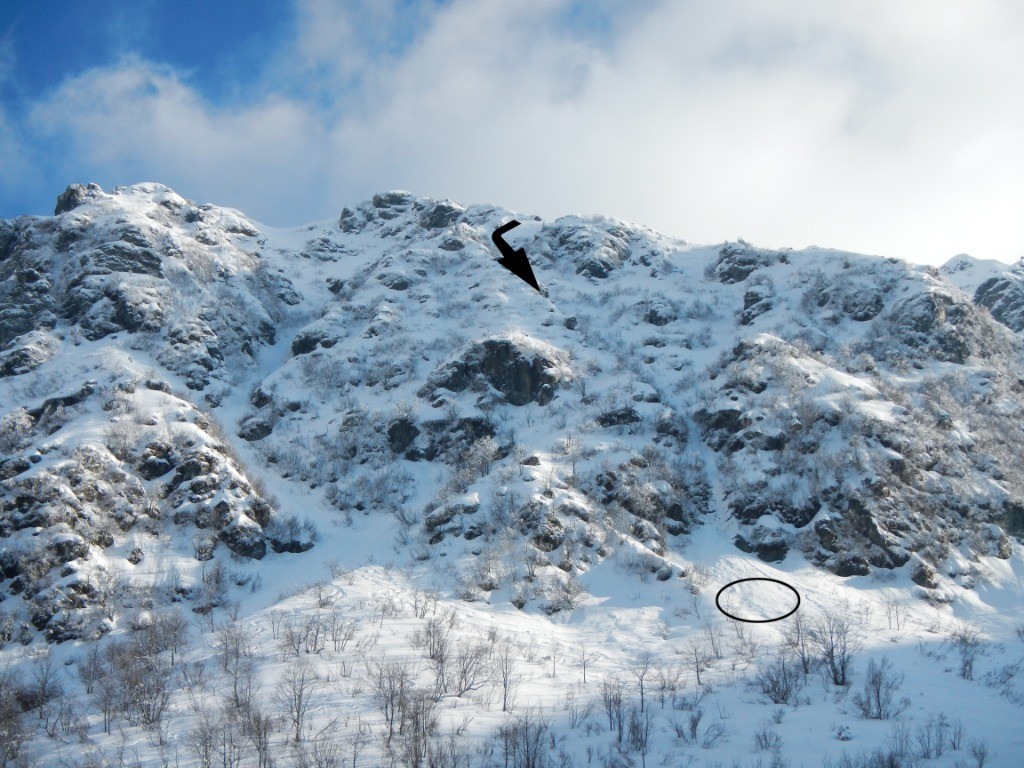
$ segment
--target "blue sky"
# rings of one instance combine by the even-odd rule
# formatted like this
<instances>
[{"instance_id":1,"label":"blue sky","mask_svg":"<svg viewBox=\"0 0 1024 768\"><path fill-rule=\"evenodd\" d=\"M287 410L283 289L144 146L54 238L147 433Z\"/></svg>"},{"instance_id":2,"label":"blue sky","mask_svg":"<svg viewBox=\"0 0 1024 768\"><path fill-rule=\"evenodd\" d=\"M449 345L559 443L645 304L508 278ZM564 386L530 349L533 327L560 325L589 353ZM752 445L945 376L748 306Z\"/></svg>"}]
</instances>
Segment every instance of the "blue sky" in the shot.
<instances>
[{"instance_id":1,"label":"blue sky","mask_svg":"<svg viewBox=\"0 0 1024 768\"><path fill-rule=\"evenodd\" d=\"M35 3L20 1L4 2L4 41L15 66L6 83L6 96L20 102L58 86L65 79L92 67L116 64L121 58L133 56L163 62L197 75L194 82L211 98L223 98L224 89L250 80L254 70L259 71L263 52L279 45L285 32L294 25L294 10L285 3L204 2L200 0L178 0L174 2L93 0L87 3L53 1Z\"/></svg>"},{"instance_id":2,"label":"blue sky","mask_svg":"<svg viewBox=\"0 0 1024 768\"><path fill-rule=\"evenodd\" d=\"M0 0L0 217L50 213L55 198L68 183L94 181L105 187L159 180L191 199L235 207L270 225L293 225L326 218L382 189L401 188L432 197L502 204L527 214L607 213L697 242L742 238L770 247L820 245L940 263L960 252L1010 262L1024 256L1024 158L1020 138L1024 115L1024 6L1004 0L828 3L817 0L735 0L728 4L681 0L305 0L266 2Z\"/></svg>"}]
</instances>

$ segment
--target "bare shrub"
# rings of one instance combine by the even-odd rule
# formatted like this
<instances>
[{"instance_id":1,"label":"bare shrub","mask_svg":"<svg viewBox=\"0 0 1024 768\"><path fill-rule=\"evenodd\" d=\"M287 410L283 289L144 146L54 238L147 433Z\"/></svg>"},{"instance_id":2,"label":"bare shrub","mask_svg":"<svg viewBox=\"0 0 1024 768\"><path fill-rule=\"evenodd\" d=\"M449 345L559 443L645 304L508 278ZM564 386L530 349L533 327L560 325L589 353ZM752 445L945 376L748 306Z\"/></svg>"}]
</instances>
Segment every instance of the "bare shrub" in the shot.
<instances>
[{"instance_id":1,"label":"bare shrub","mask_svg":"<svg viewBox=\"0 0 1024 768\"><path fill-rule=\"evenodd\" d=\"M471 691L478 690L490 681L490 647L485 644L472 644L467 642L460 645L453 658L451 680L453 693L459 697Z\"/></svg>"},{"instance_id":2,"label":"bare shrub","mask_svg":"<svg viewBox=\"0 0 1024 768\"><path fill-rule=\"evenodd\" d=\"M203 708L196 713L193 727L184 734L184 743L195 758L197 766L213 766L215 759L215 752L218 733L217 721L207 709Z\"/></svg>"},{"instance_id":3,"label":"bare shrub","mask_svg":"<svg viewBox=\"0 0 1024 768\"><path fill-rule=\"evenodd\" d=\"M902 760L910 757L912 753L912 735L908 724L897 722L893 724L891 732L887 740L888 750Z\"/></svg>"},{"instance_id":4,"label":"bare shrub","mask_svg":"<svg viewBox=\"0 0 1024 768\"><path fill-rule=\"evenodd\" d=\"M94 642L89 647L84 657L80 658L76 665L78 677L85 686L85 694L90 695L93 693L94 685L104 672L103 659L99 644Z\"/></svg>"},{"instance_id":5,"label":"bare shrub","mask_svg":"<svg viewBox=\"0 0 1024 768\"><path fill-rule=\"evenodd\" d=\"M702 749L711 749L717 746L721 742L727 740L729 735L729 729L720 721L714 721L707 726L700 740L700 745Z\"/></svg>"},{"instance_id":6,"label":"bare shrub","mask_svg":"<svg viewBox=\"0 0 1024 768\"><path fill-rule=\"evenodd\" d=\"M570 572L564 577L556 580L553 597L550 602L552 608L560 610L572 611L578 606L586 595L586 589L580 582L574 572Z\"/></svg>"},{"instance_id":7,"label":"bare shrub","mask_svg":"<svg viewBox=\"0 0 1024 768\"><path fill-rule=\"evenodd\" d=\"M873 658L869 662L862 692L858 692L854 697L854 704L862 717L869 719L884 720L896 717L910 705L909 699L903 698L896 702L894 696L904 680L904 674L893 671L891 663L886 656L878 664Z\"/></svg>"},{"instance_id":8,"label":"bare shrub","mask_svg":"<svg viewBox=\"0 0 1024 768\"><path fill-rule=\"evenodd\" d=\"M824 615L814 622L812 636L827 673L833 684L841 686L848 685L850 672L854 658L861 648L861 644L850 618L843 612L826 611Z\"/></svg>"},{"instance_id":9,"label":"bare shrub","mask_svg":"<svg viewBox=\"0 0 1024 768\"><path fill-rule=\"evenodd\" d=\"M304 646L305 636L305 627L298 624L290 618L283 618L280 623L277 635L278 640L278 644L284 654L299 657Z\"/></svg>"},{"instance_id":10,"label":"bare shrub","mask_svg":"<svg viewBox=\"0 0 1024 768\"><path fill-rule=\"evenodd\" d=\"M723 657L724 636L723 627L721 622L707 620L703 626L708 642L708 644L716 660Z\"/></svg>"},{"instance_id":11,"label":"bare shrub","mask_svg":"<svg viewBox=\"0 0 1024 768\"><path fill-rule=\"evenodd\" d=\"M157 612L152 621L145 629L146 641L156 653L170 652L170 665L174 667L177 654L188 645L189 624L183 613L179 609Z\"/></svg>"},{"instance_id":12,"label":"bare shrub","mask_svg":"<svg viewBox=\"0 0 1024 768\"><path fill-rule=\"evenodd\" d=\"M356 633L356 623L351 620L344 620L340 612L335 608L331 614L328 621L328 631L335 652L344 652L348 644L354 637Z\"/></svg>"},{"instance_id":13,"label":"bare shrub","mask_svg":"<svg viewBox=\"0 0 1024 768\"><path fill-rule=\"evenodd\" d=\"M941 757L950 746L950 735L951 725L944 713L930 714L925 723L921 724L915 731L915 738L917 749L917 756L924 759L932 759Z\"/></svg>"},{"instance_id":14,"label":"bare shrub","mask_svg":"<svg viewBox=\"0 0 1024 768\"><path fill-rule=\"evenodd\" d=\"M309 710L318 703L321 680L311 665L304 659L299 659L289 663L277 684L274 699L293 726L294 743L302 742L303 726Z\"/></svg>"},{"instance_id":15,"label":"bare shrub","mask_svg":"<svg viewBox=\"0 0 1024 768\"><path fill-rule=\"evenodd\" d=\"M258 768L272 768L268 743L256 746L251 737L248 713L229 705L214 710L204 704L198 704L195 708L195 716L192 727L184 734L183 743L195 758L195 764L201 766L223 766L227 768L239 768L247 755L251 753L250 747L256 750Z\"/></svg>"},{"instance_id":16,"label":"bare shrub","mask_svg":"<svg viewBox=\"0 0 1024 768\"><path fill-rule=\"evenodd\" d=\"M497 646L495 654L494 672L496 680L501 687L502 697L502 712L509 711L514 691L519 679L517 671L518 661L518 650L512 642L506 639L500 642Z\"/></svg>"},{"instance_id":17,"label":"bare shrub","mask_svg":"<svg viewBox=\"0 0 1024 768\"><path fill-rule=\"evenodd\" d=\"M681 665L677 664L670 665L658 665L655 670L655 682L659 703L663 710L668 699L675 706L675 700L681 684L683 673Z\"/></svg>"},{"instance_id":18,"label":"bare shrub","mask_svg":"<svg viewBox=\"0 0 1024 768\"><path fill-rule=\"evenodd\" d=\"M650 751L654 722L654 716L652 712L633 706L630 710L628 729L628 744L641 755L642 768L646 768L646 756Z\"/></svg>"},{"instance_id":19,"label":"bare shrub","mask_svg":"<svg viewBox=\"0 0 1024 768\"><path fill-rule=\"evenodd\" d=\"M161 656L143 644L131 642L115 642L107 646L104 653L108 671L98 688L106 721L109 714L119 711L133 725L153 725L159 722L170 703L171 695L171 668Z\"/></svg>"},{"instance_id":20,"label":"bare shrub","mask_svg":"<svg viewBox=\"0 0 1024 768\"><path fill-rule=\"evenodd\" d=\"M494 755L497 764L510 768L554 768L555 763L551 754L554 743L550 722L542 716L528 710L524 713L511 719L498 728L486 750Z\"/></svg>"},{"instance_id":21,"label":"bare shrub","mask_svg":"<svg viewBox=\"0 0 1024 768\"><path fill-rule=\"evenodd\" d=\"M960 660L959 676L966 680L973 680L973 671L976 658L983 651L984 641L979 631L965 625L962 625L951 632L950 639L959 654Z\"/></svg>"},{"instance_id":22,"label":"bare shrub","mask_svg":"<svg viewBox=\"0 0 1024 768\"><path fill-rule=\"evenodd\" d=\"M754 733L754 747L756 752L774 751L780 749L781 745L781 736L766 723L762 723Z\"/></svg>"},{"instance_id":23,"label":"bare shrub","mask_svg":"<svg viewBox=\"0 0 1024 768\"><path fill-rule=\"evenodd\" d=\"M358 717L355 726L349 728L349 732L346 736L346 742L348 746L348 753L351 759L350 765L354 768L359 764L359 758L364 749L372 742L373 738L369 725L363 721L361 717Z\"/></svg>"},{"instance_id":24,"label":"bare shrub","mask_svg":"<svg viewBox=\"0 0 1024 768\"><path fill-rule=\"evenodd\" d=\"M0 766L4 766L18 758L22 743L28 738L29 733L22 719L22 709L16 698L16 692L22 688L22 682L18 675L9 668L2 668L0 672Z\"/></svg>"},{"instance_id":25,"label":"bare shrub","mask_svg":"<svg viewBox=\"0 0 1024 768\"><path fill-rule=\"evenodd\" d=\"M773 704L789 704L803 686L803 676L797 661L782 652L777 658L765 666L761 667L749 685L754 690Z\"/></svg>"},{"instance_id":26,"label":"bare shrub","mask_svg":"<svg viewBox=\"0 0 1024 768\"><path fill-rule=\"evenodd\" d=\"M434 617L428 620L423 630L417 630L413 635L411 641L414 647L423 649L429 659L434 660L447 655L450 648L450 630L440 618Z\"/></svg>"},{"instance_id":27,"label":"bare shrub","mask_svg":"<svg viewBox=\"0 0 1024 768\"><path fill-rule=\"evenodd\" d=\"M823 768L903 768L908 765L901 756L889 750L879 748L869 752L860 751L855 755L844 753L837 762L833 762L829 759L824 760Z\"/></svg>"},{"instance_id":28,"label":"bare shrub","mask_svg":"<svg viewBox=\"0 0 1024 768\"><path fill-rule=\"evenodd\" d=\"M232 702L237 707L247 706L256 690L256 671L250 630L237 622L231 622L222 627L217 633L215 644L220 653L222 669L227 672L232 684Z\"/></svg>"},{"instance_id":29,"label":"bare shrub","mask_svg":"<svg viewBox=\"0 0 1024 768\"><path fill-rule=\"evenodd\" d=\"M566 698L565 708L569 715L569 720L570 728L575 729L587 724L594 711L595 705L595 701L589 700L581 704L571 692Z\"/></svg>"},{"instance_id":30,"label":"bare shrub","mask_svg":"<svg viewBox=\"0 0 1024 768\"><path fill-rule=\"evenodd\" d=\"M242 718L243 730L257 756L257 768L272 768L272 761L271 757L272 749L271 736L278 728L280 724L279 718L263 711L257 705L251 705L242 710Z\"/></svg>"},{"instance_id":31,"label":"bare shrub","mask_svg":"<svg viewBox=\"0 0 1024 768\"><path fill-rule=\"evenodd\" d=\"M782 630L784 645L796 658L805 677L814 671L820 662L812 628L808 619L804 613L798 611L791 619L787 621Z\"/></svg>"},{"instance_id":32,"label":"bare shrub","mask_svg":"<svg viewBox=\"0 0 1024 768\"><path fill-rule=\"evenodd\" d=\"M328 624L320 618L319 612L307 619L303 628L303 645L305 653L319 655L324 649L328 635Z\"/></svg>"},{"instance_id":33,"label":"bare shrub","mask_svg":"<svg viewBox=\"0 0 1024 768\"><path fill-rule=\"evenodd\" d=\"M900 630L906 622L907 609L903 606L894 598L889 597L884 604L884 609L888 624L890 630L894 629Z\"/></svg>"},{"instance_id":34,"label":"bare shrub","mask_svg":"<svg viewBox=\"0 0 1024 768\"><path fill-rule=\"evenodd\" d=\"M646 679L652 669L654 660L654 654L647 650L643 650L637 658L630 666L630 672L636 680L640 699L640 711L645 712L645 706Z\"/></svg>"},{"instance_id":35,"label":"bare shrub","mask_svg":"<svg viewBox=\"0 0 1024 768\"><path fill-rule=\"evenodd\" d=\"M401 724L400 730L401 744L399 751L403 759L403 763L411 768L423 767L428 756L431 737L435 735L437 728L437 704L430 692L413 687L409 689L403 701L400 712Z\"/></svg>"},{"instance_id":36,"label":"bare shrub","mask_svg":"<svg viewBox=\"0 0 1024 768\"><path fill-rule=\"evenodd\" d=\"M332 722L315 734L306 745L301 746L297 752L297 764L306 768L341 768L342 762L342 749L340 743L333 738L337 723Z\"/></svg>"},{"instance_id":37,"label":"bare shrub","mask_svg":"<svg viewBox=\"0 0 1024 768\"><path fill-rule=\"evenodd\" d=\"M672 726L676 736L682 742L687 745L694 745L698 743L699 731L700 723L704 715L704 710L698 707L691 710L685 721L677 718L672 720Z\"/></svg>"},{"instance_id":38,"label":"bare shrub","mask_svg":"<svg viewBox=\"0 0 1024 768\"><path fill-rule=\"evenodd\" d=\"M390 746L396 730L401 724L401 714L412 686L412 676L410 666L401 662L388 662L384 656L368 664L367 672L375 703L383 716L387 729L385 747Z\"/></svg>"},{"instance_id":39,"label":"bare shrub","mask_svg":"<svg viewBox=\"0 0 1024 768\"><path fill-rule=\"evenodd\" d=\"M711 663L714 657L704 642L698 639L693 639L686 647L684 653L686 659L690 667L694 671L698 686L702 686L701 674Z\"/></svg>"},{"instance_id":40,"label":"bare shrub","mask_svg":"<svg viewBox=\"0 0 1024 768\"><path fill-rule=\"evenodd\" d=\"M989 752L987 744L983 741L972 741L969 746L969 752L974 759L976 768L983 768L987 763L989 756Z\"/></svg>"},{"instance_id":41,"label":"bare shrub","mask_svg":"<svg viewBox=\"0 0 1024 768\"><path fill-rule=\"evenodd\" d=\"M94 589L94 599L107 619L113 620L115 615L115 600L124 590L126 581L123 569L119 566L113 565L109 567L99 566L90 574L89 583Z\"/></svg>"},{"instance_id":42,"label":"bare shrub","mask_svg":"<svg viewBox=\"0 0 1024 768\"><path fill-rule=\"evenodd\" d=\"M33 659L29 686L22 691L23 705L33 709L38 709L40 719L48 718L50 714L47 710L50 703L63 694L64 690L61 680L61 675L48 649Z\"/></svg>"},{"instance_id":43,"label":"bare shrub","mask_svg":"<svg viewBox=\"0 0 1024 768\"><path fill-rule=\"evenodd\" d=\"M624 684L617 676L612 676L603 680L601 688L601 701L609 723L609 730L617 733L617 741L621 743L625 724Z\"/></svg>"}]
</instances>

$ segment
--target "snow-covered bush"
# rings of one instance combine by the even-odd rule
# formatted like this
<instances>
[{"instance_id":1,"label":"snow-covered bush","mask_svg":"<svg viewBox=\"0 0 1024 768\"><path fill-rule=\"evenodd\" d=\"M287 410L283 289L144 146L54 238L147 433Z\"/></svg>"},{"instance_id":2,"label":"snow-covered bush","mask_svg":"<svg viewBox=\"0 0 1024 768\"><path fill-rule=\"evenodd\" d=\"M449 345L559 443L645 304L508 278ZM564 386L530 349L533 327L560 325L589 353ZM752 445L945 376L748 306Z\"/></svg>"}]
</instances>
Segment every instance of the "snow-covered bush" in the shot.
<instances>
[{"instance_id":1,"label":"snow-covered bush","mask_svg":"<svg viewBox=\"0 0 1024 768\"><path fill-rule=\"evenodd\" d=\"M314 523L307 519L301 521L293 514L280 514L273 517L265 529L266 538L275 552L303 552L313 547L319 539L319 533Z\"/></svg>"},{"instance_id":2,"label":"snow-covered bush","mask_svg":"<svg viewBox=\"0 0 1024 768\"><path fill-rule=\"evenodd\" d=\"M23 448L32 435L34 422L26 409L22 407L14 410L4 416L0 421L0 453L11 454Z\"/></svg>"}]
</instances>

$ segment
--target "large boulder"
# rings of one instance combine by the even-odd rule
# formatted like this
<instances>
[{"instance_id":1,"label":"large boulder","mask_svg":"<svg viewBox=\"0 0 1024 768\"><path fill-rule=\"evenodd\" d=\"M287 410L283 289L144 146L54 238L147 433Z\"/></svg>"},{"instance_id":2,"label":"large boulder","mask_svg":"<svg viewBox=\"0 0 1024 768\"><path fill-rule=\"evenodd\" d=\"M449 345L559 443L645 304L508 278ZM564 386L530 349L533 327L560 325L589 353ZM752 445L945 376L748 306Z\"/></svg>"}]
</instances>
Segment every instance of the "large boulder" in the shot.
<instances>
[{"instance_id":1,"label":"large boulder","mask_svg":"<svg viewBox=\"0 0 1024 768\"><path fill-rule=\"evenodd\" d=\"M221 529L218 535L221 541L234 553L240 556L258 560L263 558L267 551L267 547L262 528L254 522L245 517L240 517Z\"/></svg>"},{"instance_id":2,"label":"large boulder","mask_svg":"<svg viewBox=\"0 0 1024 768\"><path fill-rule=\"evenodd\" d=\"M885 319L885 328L878 331L879 339L876 345L876 358L895 353L891 342L895 340L926 357L944 362L963 364L973 355L984 354L988 349L992 335L991 329L981 322L974 305L956 300L949 294L941 291L931 291L897 302Z\"/></svg>"},{"instance_id":3,"label":"large boulder","mask_svg":"<svg viewBox=\"0 0 1024 768\"><path fill-rule=\"evenodd\" d=\"M55 216L71 211L83 204L88 199L102 194L102 190L96 183L90 183L87 187L80 184L71 184L57 199L54 211Z\"/></svg>"},{"instance_id":4,"label":"large boulder","mask_svg":"<svg viewBox=\"0 0 1024 768\"><path fill-rule=\"evenodd\" d=\"M718 259L709 269L709 276L725 284L733 284L743 282L759 268L786 261L787 257L782 253L754 248L741 241L736 243L728 243L720 249Z\"/></svg>"},{"instance_id":5,"label":"large boulder","mask_svg":"<svg viewBox=\"0 0 1024 768\"><path fill-rule=\"evenodd\" d=\"M105 274L109 272L119 272L148 275L154 277L163 277L161 258L151 249L150 245L134 228L122 234L123 240L104 244L82 259L83 268L95 274Z\"/></svg>"},{"instance_id":6,"label":"large boulder","mask_svg":"<svg viewBox=\"0 0 1024 768\"><path fill-rule=\"evenodd\" d=\"M603 427L621 426L633 424L640 421L640 416L635 409L628 407L621 407L601 413L596 419L596 422Z\"/></svg>"},{"instance_id":7,"label":"large boulder","mask_svg":"<svg viewBox=\"0 0 1024 768\"><path fill-rule=\"evenodd\" d=\"M443 229L455 223L465 210L459 206L453 204L447 201L443 201L436 204L425 212L420 219L420 225L428 229Z\"/></svg>"},{"instance_id":8,"label":"large boulder","mask_svg":"<svg viewBox=\"0 0 1024 768\"><path fill-rule=\"evenodd\" d=\"M409 418L400 418L389 424L387 432L388 442L390 449L396 453L403 453L421 432Z\"/></svg>"},{"instance_id":9,"label":"large boulder","mask_svg":"<svg viewBox=\"0 0 1024 768\"><path fill-rule=\"evenodd\" d=\"M398 217L401 213L405 212L413 201L413 197L410 193L402 191L391 191L379 194L373 196L371 202L374 209L374 213L381 219L390 220Z\"/></svg>"},{"instance_id":10,"label":"large boulder","mask_svg":"<svg viewBox=\"0 0 1024 768\"><path fill-rule=\"evenodd\" d=\"M429 395L438 387L454 392L462 392L479 379L503 395L510 404L519 406L534 402L543 405L552 399L559 380L556 370L557 364L553 356L506 338L497 338L475 343L458 359L434 373L421 396Z\"/></svg>"},{"instance_id":11,"label":"large boulder","mask_svg":"<svg viewBox=\"0 0 1024 768\"><path fill-rule=\"evenodd\" d=\"M145 480L151 480L161 477L171 471L175 465L174 448L172 444L163 440L151 441L144 449L139 466L139 473Z\"/></svg>"},{"instance_id":12,"label":"large boulder","mask_svg":"<svg viewBox=\"0 0 1024 768\"><path fill-rule=\"evenodd\" d=\"M56 305L52 296L52 285L49 279L32 267L26 266L16 269L8 278L0 282L0 345L5 347L17 337L38 329L52 329L58 320L55 314ZM11 264L17 264L18 260L16 256Z\"/></svg>"},{"instance_id":13,"label":"large boulder","mask_svg":"<svg viewBox=\"0 0 1024 768\"><path fill-rule=\"evenodd\" d=\"M1018 333L1024 330L1024 277L1017 271L996 277L992 277L980 284L974 293L974 302L987 308L996 320Z\"/></svg>"}]
</instances>

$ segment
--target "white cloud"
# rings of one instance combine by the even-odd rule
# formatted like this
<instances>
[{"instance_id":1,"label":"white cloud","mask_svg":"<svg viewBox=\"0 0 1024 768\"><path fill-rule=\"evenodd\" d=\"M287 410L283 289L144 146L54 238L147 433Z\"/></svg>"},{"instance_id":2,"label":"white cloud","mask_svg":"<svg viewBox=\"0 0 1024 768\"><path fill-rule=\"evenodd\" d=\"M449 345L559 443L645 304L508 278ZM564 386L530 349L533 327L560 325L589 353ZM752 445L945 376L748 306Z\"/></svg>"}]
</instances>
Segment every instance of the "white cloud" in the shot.
<instances>
[{"instance_id":1,"label":"white cloud","mask_svg":"<svg viewBox=\"0 0 1024 768\"><path fill-rule=\"evenodd\" d=\"M36 108L34 125L68 138L84 167L124 181L156 178L191 196L239 207L268 222L287 223L328 216L375 191L392 186L466 202L489 201L548 216L592 210L635 220L694 241L715 241L740 236L770 246L819 244L940 262L960 251L1009 261L1024 254L1018 213L1024 206L1024 156L1017 139L1024 116L1024 59L1018 53L1024 18L1017 5L997 0L835 4L798 0L743 0L724 6L682 1L639 6L610 0L595 6L576 4L576 13L609 13L615 22L605 34L564 26L573 13L567 0L417 2L301 0L294 39L273 58L278 65L248 105L225 108L207 103L173 73L140 61L84 73Z\"/></svg>"},{"instance_id":2,"label":"white cloud","mask_svg":"<svg viewBox=\"0 0 1024 768\"><path fill-rule=\"evenodd\" d=\"M0 193L8 193L14 190L28 170L24 161L25 151L15 132L14 127L4 111L0 108L0 167L5 171L0 176Z\"/></svg>"},{"instance_id":3,"label":"white cloud","mask_svg":"<svg viewBox=\"0 0 1024 768\"><path fill-rule=\"evenodd\" d=\"M252 106L220 109L205 102L171 71L145 62L128 60L115 67L92 70L69 81L34 108L30 121L39 131L69 141L67 152L75 165L118 183L149 180L176 186L196 198L249 209L255 216L284 204L286 217L301 217L305 208L317 204L324 131L306 106L283 98L267 97Z\"/></svg>"},{"instance_id":4,"label":"white cloud","mask_svg":"<svg viewBox=\"0 0 1024 768\"><path fill-rule=\"evenodd\" d=\"M30 166L27 160L27 148L18 133L17 122L10 117L2 102L0 102L0 169L4 169L0 176L0 197L16 194L29 175ZM11 38L8 34L0 36L0 93L4 90L11 79L15 61L14 52Z\"/></svg>"}]
</instances>

